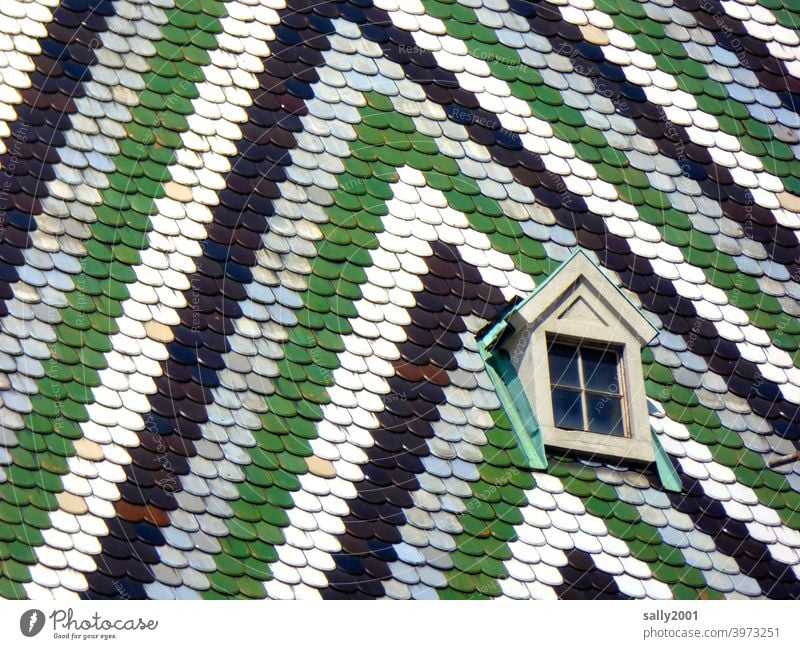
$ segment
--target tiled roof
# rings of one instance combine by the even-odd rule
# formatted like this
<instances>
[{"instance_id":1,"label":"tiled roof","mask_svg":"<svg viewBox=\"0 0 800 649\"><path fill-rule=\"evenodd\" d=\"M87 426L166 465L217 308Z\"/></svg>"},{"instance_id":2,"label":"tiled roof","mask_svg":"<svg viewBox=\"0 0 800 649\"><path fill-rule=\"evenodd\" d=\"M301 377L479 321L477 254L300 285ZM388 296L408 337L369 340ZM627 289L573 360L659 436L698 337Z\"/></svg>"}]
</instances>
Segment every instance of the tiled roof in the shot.
<instances>
[{"instance_id":1,"label":"tiled roof","mask_svg":"<svg viewBox=\"0 0 800 649\"><path fill-rule=\"evenodd\" d=\"M0 598L800 598L800 461L771 467L771 460L797 452L800 435L800 41L795 0L360 0L313 2L302 0L5 0L0 6L0 196ZM577 247L583 249L660 329L643 355L652 426L682 480L682 493L665 491L652 468L612 464L548 450L548 470L530 470L486 373L474 336L515 297L528 294Z\"/></svg>"}]
</instances>

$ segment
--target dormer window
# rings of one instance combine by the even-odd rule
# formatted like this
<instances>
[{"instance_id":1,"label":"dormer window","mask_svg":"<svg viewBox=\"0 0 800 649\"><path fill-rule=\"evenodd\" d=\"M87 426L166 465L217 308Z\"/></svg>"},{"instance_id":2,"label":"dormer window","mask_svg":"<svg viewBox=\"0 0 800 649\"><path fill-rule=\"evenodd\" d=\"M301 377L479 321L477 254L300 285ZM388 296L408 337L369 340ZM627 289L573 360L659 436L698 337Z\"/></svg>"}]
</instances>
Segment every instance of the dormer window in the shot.
<instances>
[{"instance_id":1,"label":"dormer window","mask_svg":"<svg viewBox=\"0 0 800 649\"><path fill-rule=\"evenodd\" d=\"M576 252L530 295L512 306L480 336L479 346L501 401L533 468L545 467L547 448L573 451L585 456L636 462L656 462L663 481L680 486L674 470L651 430L641 362L642 349L656 335L657 330L611 280L582 252Z\"/></svg>"},{"instance_id":2,"label":"dormer window","mask_svg":"<svg viewBox=\"0 0 800 649\"><path fill-rule=\"evenodd\" d=\"M620 436L624 437L627 433L624 398L620 378L620 350L612 346L603 346L596 344L556 340L548 342L548 356L553 413L555 426L562 429Z\"/></svg>"}]
</instances>

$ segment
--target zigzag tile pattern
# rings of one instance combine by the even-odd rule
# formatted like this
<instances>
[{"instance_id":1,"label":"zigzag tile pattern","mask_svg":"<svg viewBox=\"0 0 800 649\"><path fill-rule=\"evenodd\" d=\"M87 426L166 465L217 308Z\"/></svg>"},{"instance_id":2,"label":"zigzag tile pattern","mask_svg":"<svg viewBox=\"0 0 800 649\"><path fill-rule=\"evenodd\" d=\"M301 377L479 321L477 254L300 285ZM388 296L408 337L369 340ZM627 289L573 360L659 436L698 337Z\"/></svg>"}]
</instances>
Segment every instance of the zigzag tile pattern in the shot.
<instances>
[{"instance_id":1,"label":"zigzag tile pattern","mask_svg":"<svg viewBox=\"0 0 800 649\"><path fill-rule=\"evenodd\" d=\"M800 450L800 13L789 0L148 0L30 0L0 6L0 598L543 599L800 599L800 461L770 467L770 461ZM681 479L681 493L667 492L652 469L550 451L547 470L531 470L484 368L475 337L513 298L533 291L575 248L583 249L660 329L642 355L652 427Z\"/></svg>"}]
</instances>

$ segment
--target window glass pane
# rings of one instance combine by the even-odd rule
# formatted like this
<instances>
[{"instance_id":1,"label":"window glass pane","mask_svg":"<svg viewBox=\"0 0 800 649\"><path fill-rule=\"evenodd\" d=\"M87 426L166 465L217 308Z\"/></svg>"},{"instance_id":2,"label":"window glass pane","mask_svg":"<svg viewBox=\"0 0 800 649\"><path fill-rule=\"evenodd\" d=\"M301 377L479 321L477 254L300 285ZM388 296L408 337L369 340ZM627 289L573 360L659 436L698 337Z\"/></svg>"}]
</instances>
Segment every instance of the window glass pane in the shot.
<instances>
[{"instance_id":1,"label":"window glass pane","mask_svg":"<svg viewBox=\"0 0 800 649\"><path fill-rule=\"evenodd\" d=\"M624 422L621 404L621 398L607 395L598 395L587 393L587 408L588 430L592 432L621 436L625 436Z\"/></svg>"},{"instance_id":2,"label":"window glass pane","mask_svg":"<svg viewBox=\"0 0 800 649\"><path fill-rule=\"evenodd\" d=\"M549 363L551 384L579 388L581 387L580 383L577 351L577 347L554 343L551 343L549 347Z\"/></svg>"},{"instance_id":3,"label":"window glass pane","mask_svg":"<svg viewBox=\"0 0 800 649\"><path fill-rule=\"evenodd\" d=\"M552 394L552 399L554 416L554 420L556 427L576 430L584 430L582 407L581 392L568 390L559 388L554 388Z\"/></svg>"},{"instance_id":4,"label":"window glass pane","mask_svg":"<svg viewBox=\"0 0 800 649\"><path fill-rule=\"evenodd\" d=\"M583 347L581 351L585 384L588 389L618 394L620 393L620 388L617 369L618 363L618 356L616 350L605 350Z\"/></svg>"}]
</instances>

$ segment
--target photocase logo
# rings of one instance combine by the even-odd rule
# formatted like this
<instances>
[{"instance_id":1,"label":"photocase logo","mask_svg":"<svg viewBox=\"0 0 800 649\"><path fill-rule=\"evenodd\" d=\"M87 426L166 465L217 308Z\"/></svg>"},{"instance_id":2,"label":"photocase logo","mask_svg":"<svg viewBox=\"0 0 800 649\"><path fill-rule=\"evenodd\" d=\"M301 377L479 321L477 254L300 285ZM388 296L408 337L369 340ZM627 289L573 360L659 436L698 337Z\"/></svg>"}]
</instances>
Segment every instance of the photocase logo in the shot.
<instances>
[{"instance_id":1,"label":"photocase logo","mask_svg":"<svg viewBox=\"0 0 800 649\"><path fill-rule=\"evenodd\" d=\"M42 611L35 609L31 609L24 612L20 618L20 630L23 635L27 637L33 637L40 633L44 626L45 622L45 616Z\"/></svg>"}]
</instances>

